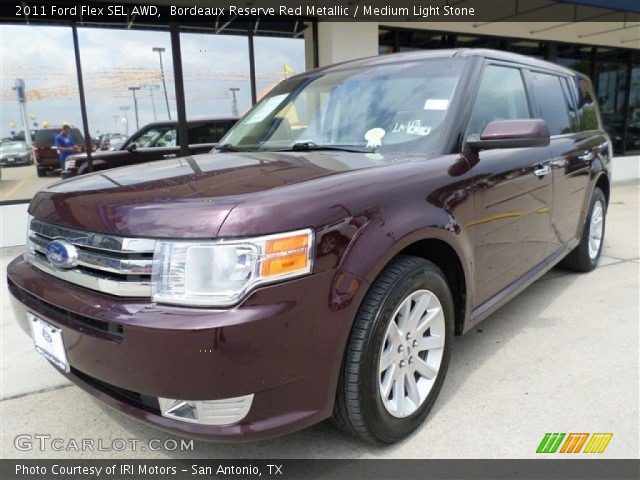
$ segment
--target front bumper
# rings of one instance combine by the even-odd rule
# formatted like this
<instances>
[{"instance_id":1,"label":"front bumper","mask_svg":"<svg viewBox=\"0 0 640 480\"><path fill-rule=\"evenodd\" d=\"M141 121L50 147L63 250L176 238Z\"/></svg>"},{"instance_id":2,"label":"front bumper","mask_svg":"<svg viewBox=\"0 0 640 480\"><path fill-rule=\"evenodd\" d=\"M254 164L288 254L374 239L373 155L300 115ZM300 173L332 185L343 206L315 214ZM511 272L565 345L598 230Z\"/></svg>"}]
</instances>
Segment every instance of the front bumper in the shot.
<instances>
[{"instance_id":1,"label":"front bumper","mask_svg":"<svg viewBox=\"0 0 640 480\"><path fill-rule=\"evenodd\" d=\"M28 333L27 312L31 312L61 328L71 372L65 374L69 379L96 397L130 416L165 430L198 438L231 440L264 438L282 435L315 423L331 415L342 352L357 308L358 280L341 273L330 271L259 289L240 305L229 309L203 309L175 307L155 304L146 299L121 299L92 292L54 278L32 267L24 257L18 257L7 268L9 289L16 318L22 329ZM255 394L248 416L232 425L200 425L162 417L149 399L160 397L194 400L211 400ZM348 293L340 292L341 285L349 285Z\"/></svg>"},{"instance_id":2,"label":"front bumper","mask_svg":"<svg viewBox=\"0 0 640 480\"><path fill-rule=\"evenodd\" d=\"M30 163L31 159L29 155L23 155L25 156L20 156L0 158L0 166L25 165Z\"/></svg>"}]
</instances>

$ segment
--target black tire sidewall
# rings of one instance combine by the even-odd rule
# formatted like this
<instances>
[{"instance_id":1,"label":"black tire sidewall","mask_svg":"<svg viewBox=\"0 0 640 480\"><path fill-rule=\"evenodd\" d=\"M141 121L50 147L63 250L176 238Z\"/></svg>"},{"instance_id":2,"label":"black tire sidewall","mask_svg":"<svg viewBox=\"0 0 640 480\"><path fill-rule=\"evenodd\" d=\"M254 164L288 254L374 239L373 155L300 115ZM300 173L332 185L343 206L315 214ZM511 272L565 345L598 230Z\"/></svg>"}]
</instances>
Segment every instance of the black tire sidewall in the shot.
<instances>
[{"instance_id":1,"label":"black tire sidewall","mask_svg":"<svg viewBox=\"0 0 640 480\"><path fill-rule=\"evenodd\" d=\"M369 422L369 428L377 439L385 443L395 442L407 436L421 424L433 406L444 381L449 361L454 332L454 309L452 297L444 276L436 266L425 261L423 265L410 269L392 284L383 300L369 337L363 374L363 409ZM405 418L396 418L389 414L383 405L379 390L379 382L378 367L382 343L392 315L403 300L411 293L421 289L429 290L437 296L443 308L445 320L445 343L443 356L437 378L423 405L413 414ZM431 266L427 270L424 266Z\"/></svg>"},{"instance_id":2,"label":"black tire sidewall","mask_svg":"<svg viewBox=\"0 0 640 480\"><path fill-rule=\"evenodd\" d=\"M604 246L606 226L606 222L607 206L604 194L599 188L595 188L592 195L583 230L583 234L581 239L579 257L580 255L579 262L584 263L584 270L591 270L596 267L600 259ZM602 238L598 253L595 258L592 259L589 254L589 242L591 218L595 204L599 201L602 203L603 213Z\"/></svg>"}]
</instances>

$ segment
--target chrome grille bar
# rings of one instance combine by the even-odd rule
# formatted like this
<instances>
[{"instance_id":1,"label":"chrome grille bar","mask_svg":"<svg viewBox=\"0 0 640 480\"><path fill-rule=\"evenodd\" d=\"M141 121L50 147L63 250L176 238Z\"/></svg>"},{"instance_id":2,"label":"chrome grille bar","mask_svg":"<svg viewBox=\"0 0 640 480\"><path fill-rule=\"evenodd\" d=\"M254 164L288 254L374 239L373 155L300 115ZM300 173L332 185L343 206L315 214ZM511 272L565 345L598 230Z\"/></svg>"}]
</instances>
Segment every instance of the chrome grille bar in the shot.
<instances>
[{"instance_id":1,"label":"chrome grille bar","mask_svg":"<svg viewBox=\"0 0 640 480\"><path fill-rule=\"evenodd\" d=\"M29 238L27 252L30 263L35 267L50 275L86 288L112 295L126 297L150 297L153 254L155 247L155 240L123 237L81 230L52 224L34 218L30 220ZM69 269L55 268L46 257L46 245L53 239L63 239L77 247L78 255L76 267Z\"/></svg>"},{"instance_id":2,"label":"chrome grille bar","mask_svg":"<svg viewBox=\"0 0 640 480\"><path fill-rule=\"evenodd\" d=\"M152 271L152 258L142 259L114 258L102 253L97 253L85 250L79 250L77 264L85 267L123 275L151 275ZM34 235L31 239L35 246L35 250L45 255L46 253L46 245L49 241L38 235Z\"/></svg>"},{"instance_id":3,"label":"chrome grille bar","mask_svg":"<svg viewBox=\"0 0 640 480\"><path fill-rule=\"evenodd\" d=\"M151 239L133 238L129 238L106 234L81 230L52 224L33 218L31 221L31 230L39 235L48 239L63 238L75 245L89 247L94 249L111 251L121 253L153 253L155 246L155 240Z\"/></svg>"}]
</instances>

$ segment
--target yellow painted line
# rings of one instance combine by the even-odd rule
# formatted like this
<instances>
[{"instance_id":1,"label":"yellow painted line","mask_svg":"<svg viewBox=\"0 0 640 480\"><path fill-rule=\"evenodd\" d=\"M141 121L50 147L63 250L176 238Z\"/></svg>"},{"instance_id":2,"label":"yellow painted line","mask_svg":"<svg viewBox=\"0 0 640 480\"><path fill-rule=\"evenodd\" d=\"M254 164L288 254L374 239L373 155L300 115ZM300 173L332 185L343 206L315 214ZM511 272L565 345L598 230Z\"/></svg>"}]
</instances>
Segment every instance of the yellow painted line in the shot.
<instances>
[{"instance_id":1,"label":"yellow painted line","mask_svg":"<svg viewBox=\"0 0 640 480\"><path fill-rule=\"evenodd\" d=\"M6 199L16 192L27 180L28 179L23 179L13 188L7 193L4 195L4 199Z\"/></svg>"}]
</instances>

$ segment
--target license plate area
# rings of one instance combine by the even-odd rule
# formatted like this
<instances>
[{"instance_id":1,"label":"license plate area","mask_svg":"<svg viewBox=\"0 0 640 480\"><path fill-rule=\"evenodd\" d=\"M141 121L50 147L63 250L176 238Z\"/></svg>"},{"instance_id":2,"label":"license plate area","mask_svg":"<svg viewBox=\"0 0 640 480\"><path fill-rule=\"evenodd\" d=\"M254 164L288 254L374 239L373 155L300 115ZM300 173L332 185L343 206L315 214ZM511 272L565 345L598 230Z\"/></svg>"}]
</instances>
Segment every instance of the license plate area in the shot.
<instances>
[{"instance_id":1,"label":"license plate area","mask_svg":"<svg viewBox=\"0 0 640 480\"><path fill-rule=\"evenodd\" d=\"M63 341L61 329L53 325L31 313L27 314L31 329L35 350L43 356L58 368L66 372L70 370Z\"/></svg>"}]
</instances>

